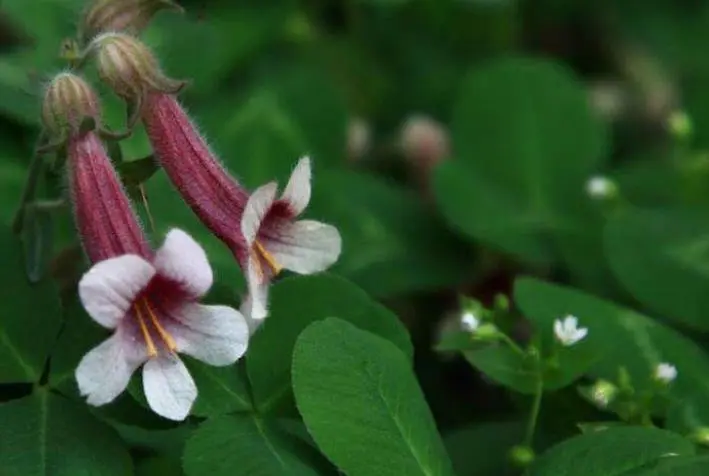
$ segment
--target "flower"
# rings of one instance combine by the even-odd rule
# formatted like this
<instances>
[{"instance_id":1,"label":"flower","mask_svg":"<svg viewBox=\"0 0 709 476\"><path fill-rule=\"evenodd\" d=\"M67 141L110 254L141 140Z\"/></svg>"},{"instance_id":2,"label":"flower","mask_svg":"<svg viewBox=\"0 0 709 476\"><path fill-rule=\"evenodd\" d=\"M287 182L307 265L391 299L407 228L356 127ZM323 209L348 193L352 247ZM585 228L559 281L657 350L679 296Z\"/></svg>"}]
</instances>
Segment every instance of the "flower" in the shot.
<instances>
[{"instance_id":1,"label":"flower","mask_svg":"<svg viewBox=\"0 0 709 476\"><path fill-rule=\"evenodd\" d=\"M617 195L618 191L617 185L611 180L603 176L594 176L589 179L586 184L586 192L593 200L602 200L611 198Z\"/></svg>"},{"instance_id":2,"label":"flower","mask_svg":"<svg viewBox=\"0 0 709 476\"><path fill-rule=\"evenodd\" d=\"M564 346L571 346L585 338L588 333L588 328L578 328L578 321L577 317L568 314L563 320L557 319L554 323L554 332L557 340Z\"/></svg>"},{"instance_id":3,"label":"flower","mask_svg":"<svg viewBox=\"0 0 709 476\"><path fill-rule=\"evenodd\" d=\"M460 321L462 327L465 331L470 332L474 332L479 328L480 322L472 312L467 311L461 316Z\"/></svg>"},{"instance_id":4,"label":"flower","mask_svg":"<svg viewBox=\"0 0 709 476\"><path fill-rule=\"evenodd\" d=\"M654 376L655 380L661 383L666 385L672 382L676 379L678 373L676 367L668 363L660 363L655 367L654 372Z\"/></svg>"},{"instance_id":5,"label":"flower","mask_svg":"<svg viewBox=\"0 0 709 476\"><path fill-rule=\"evenodd\" d=\"M337 229L333 226L312 220L295 220L308 206L311 193L310 180L311 176L310 161L309 157L303 157L297 164L280 198L276 198L278 189L276 181L257 188L249 198L241 220L241 233L245 240L249 253L242 267L246 269L249 297L241 310L257 323L267 316L266 308L268 287L271 279L284 269L300 274L312 274L326 269L335 263L341 251L341 238Z\"/></svg>"},{"instance_id":6,"label":"flower","mask_svg":"<svg viewBox=\"0 0 709 476\"><path fill-rule=\"evenodd\" d=\"M277 184L272 182L259 188L251 194L232 177L220 163L174 95L177 90L169 85L177 82L164 77L152 53L135 38L122 34L110 33L94 39L99 57L99 71L115 91L136 105L157 159L176 189L205 226L230 248L247 277L248 294L241 307L255 329L266 316L268 284L284 268L303 275L323 271L336 261L341 251L341 238L336 228L316 221L296 219L305 209L310 199L310 159L306 157L299 161L280 199L276 199Z\"/></svg>"},{"instance_id":7,"label":"flower","mask_svg":"<svg viewBox=\"0 0 709 476\"><path fill-rule=\"evenodd\" d=\"M196 301L205 294L212 285L212 271L204 251L190 236L180 230L171 230L151 261L134 254L126 254L98 262L82 278L79 285L80 299L89 314L98 324L114 331L113 335L85 355L75 372L80 392L92 406L110 403L125 389L133 373L143 364L143 388L148 403L155 412L168 419L179 421L187 417L197 394L196 385L177 353L183 353L212 365L221 366L232 364L246 352L249 333L247 324L239 312L229 307L200 305Z\"/></svg>"},{"instance_id":8,"label":"flower","mask_svg":"<svg viewBox=\"0 0 709 476\"><path fill-rule=\"evenodd\" d=\"M434 166L447 158L450 153L450 142L448 132L442 124L425 115L411 115L403 125L400 134L400 145L405 158L421 169L428 171Z\"/></svg>"},{"instance_id":9,"label":"flower","mask_svg":"<svg viewBox=\"0 0 709 476\"><path fill-rule=\"evenodd\" d=\"M78 135L83 121L87 118L99 122L100 110L98 97L86 81L78 75L68 72L63 72L58 74L50 81L45 90L42 106L42 120L44 127L51 139L65 139L70 135Z\"/></svg>"},{"instance_id":10,"label":"flower","mask_svg":"<svg viewBox=\"0 0 709 476\"><path fill-rule=\"evenodd\" d=\"M172 230L159 250L153 253L100 139L94 131L83 132L76 125L72 111L84 111L87 96L82 88L81 94L47 95L45 101L54 101L59 95L68 107L55 109L49 118L70 110L61 123L65 128L70 187L76 223L84 249L93 266L79 282L79 297L89 315L102 326L114 331L112 336L85 355L76 370L75 375L80 392L92 406L112 402L126 387L134 371L143 364L143 386L149 405L157 413L174 421L186 418L197 395L195 383L177 353L184 353L213 365L227 365L236 361L246 350L249 332L245 319L237 310L223 306L204 306L196 303L212 285L212 272L203 249L181 230ZM72 84L76 85L77 78L71 77ZM66 76L56 80L67 81Z\"/></svg>"}]
</instances>

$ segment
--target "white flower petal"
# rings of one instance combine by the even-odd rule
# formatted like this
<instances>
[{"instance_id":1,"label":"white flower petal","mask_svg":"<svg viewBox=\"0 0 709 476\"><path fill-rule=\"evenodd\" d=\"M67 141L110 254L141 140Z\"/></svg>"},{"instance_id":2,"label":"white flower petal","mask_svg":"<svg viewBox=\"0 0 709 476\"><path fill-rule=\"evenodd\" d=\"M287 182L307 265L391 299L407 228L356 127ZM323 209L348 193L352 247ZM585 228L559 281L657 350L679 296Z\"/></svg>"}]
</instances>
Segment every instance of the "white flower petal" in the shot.
<instances>
[{"instance_id":1,"label":"white flower petal","mask_svg":"<svg viewBox=\"0 0 709 476\"><path fill-rule=\"evenodd\" d=\"M558 340L562 340L565 334L564 328L562 323L561 320L557 319L554 322L554 333L556 337Z\"/></svg>"},{"instance_id":2,"label":"white flower petal","mask_svg":"<svg viewBox=\"0 0 709 476\"><path fill-rule=\"evenodd\" d=\"M81 279L78 290L81 301L90 316L101 325L110 329L115 328L128 311L134 299L145 287L155 274L156 270L153 266L141 257L136 255L125 255L97 262Z\"/></svg>"},{"instance_id":3,"label":"white flower petal","mask_svg":"<svg viewBox=\"0 0 709 476\"><path fill-rule=\"evenodd\" d=\"M302 213L309 203L311 195L311 162L309 157L306 156L300 159L291 175L288 183L281 198L289 203L291 209L296 216Z\"/></svg>"},{"instance_id":4,"label":"white flower petal","mask_svg":"<svg viewBox=\"0 0 709 476\"><path fill-rule=\"evenodd\" d=\"M248 200L243 213L241 224L241 230L246 242L249 246L255 241L262 222L266 214L275 200L277 192L277 182L271 182L256 189L251 195Z\"/></svg>"},{"instance_id":5,"label":"white flower petal","mask_svg":"<svg viewBox=\"0 0 709 476\"><path fill-rule=\"evenodd\" d=\"M179 229L173 229L168 233L162 246L155 254L154 265L160 274L181 284L184 290L196 299L207 293L213 282L213 273L204 250L191 236Z\"/></svg>"},{"instance_id":6,"label":"white flower petal","mask_svg":"<svg viewBox=\"0 0 709 476\"><path fill-rule=\"evenodd\" d=\"M241 313L245 318L252 334L260 325L267 316L268 312L267 306L268 302L268 295L270 280L258 272L259 265L253 257L248 261L247 268L247 284L248 292L246 297L242 302L240 309Z\"/></svg>"},{"instance_id":7,"label":"white flower petal","mask_svg":"<svg viewBox=\"0 0 709 476\"><path fill-rule=\"evenodd\" d=\"M236 310L230 307L217 305L211 306L195 304L188 304L169 314L173 321L164 322L166 330L172 335L176 342L178 351L215 366L222 366L229 365L235 362L246 352L249 336L249 328L244 317Z\"/></svg>"},{"instance_id":8,"label":"white flower petal","mask_svg":"<svg viewBox=\"0 0 709 476\"><path fill-rule=\"evenodd\" d=\"M176 421L182 421L187 417L197 396L197 389L195 383L184 364L176 355L161 355L148 361L143 368L143 387L146 398L151 409L164 418Z\"/></svg>"},{"instance_id":9,"label":"white flower petal","mask_svg":"<svg viewBox=\"0 0 709 476\"><path fill-rule=\"evenodd\" d=\"M75 376L81 396L87 397L87 403L96 406L104 405L112 401L125 390L133 373L147 358L147 353L144 346L133 341L119 329L110 337L87 353L80 362L75 372Z\"/></svg>"},{"instance_id":10,"label":"white flower petal","mask_svg":"<svg viewBox=\"0 0 709 476\"><path fill-rule=\"evenodd\" d=\"M274 258L277 263L287 269L300 274L310 274L325 270L336 262L341 252L342 243L340 233L334 226L311 220L302 220L294 222L282 224L275 233L263 239L262 241L266 249Z\"/></svg>"}]
</instances>

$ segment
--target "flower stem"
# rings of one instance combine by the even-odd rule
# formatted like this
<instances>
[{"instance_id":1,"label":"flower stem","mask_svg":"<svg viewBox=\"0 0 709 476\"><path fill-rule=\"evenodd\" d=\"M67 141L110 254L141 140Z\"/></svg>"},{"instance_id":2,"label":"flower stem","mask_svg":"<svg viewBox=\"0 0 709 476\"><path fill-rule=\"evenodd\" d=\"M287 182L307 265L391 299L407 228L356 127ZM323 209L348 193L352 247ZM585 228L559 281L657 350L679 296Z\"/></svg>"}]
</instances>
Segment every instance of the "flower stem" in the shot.
<instances>
[{"instance_id":1,"label":"flower stem","mask_svg":"<svg viewBox=\"0 0 709 476\"><path fill-rule=\"evenodd\" d=\"M43 155L40 150L40 146L44 141L44 133L38 138L37 145L34 149L27 176L22 193L19 206L13 219L12 226L13 233L17 234L21 232L24 226L24 221L27 204L34 198L36 192L43 166Z\"/></svg>"},{"instance_id":2,"label":"flower stem","mask_svg":"<svg viewBox=\"0 0 709 476\"><path fill-rule=\"evenodd\" d=\"M540 359L538 357L537 362L537 378L534 397L525 434L524 445L531 447L540 411L543 392L543 379Z\"/></svg>"}]
</instances>

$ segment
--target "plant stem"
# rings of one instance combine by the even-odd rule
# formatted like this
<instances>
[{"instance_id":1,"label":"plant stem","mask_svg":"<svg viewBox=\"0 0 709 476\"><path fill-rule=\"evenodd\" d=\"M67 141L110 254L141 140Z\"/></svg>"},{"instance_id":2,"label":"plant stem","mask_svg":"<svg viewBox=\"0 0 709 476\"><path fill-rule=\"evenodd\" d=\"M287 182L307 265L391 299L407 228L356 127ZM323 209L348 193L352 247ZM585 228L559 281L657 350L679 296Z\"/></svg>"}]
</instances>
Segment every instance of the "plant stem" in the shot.
<instances>
[{"instance_id":1,"label":"plant stem","mask_svg":"<svg viewBox=\"0 0 709 476\"><path fill-rule=\"evenodd\" d=\"M537 363L537 379L534 397L525 435L524 444L527 446L531 447L536 427L541 406L543 391L543 381L541 363L538 358Z\"/></svg>"},{"instance_id":2,"label":"plant stem","mask_svg":"<svg viewBox=\"0 0 709 476\"><path fill-rule=\"evenodd\" d=\"M35 196L43 166L43 154L39 151L40 147L44 140L43 133L38 140L37 145L34 149L27 176L22 193L19 206L15 214L12 224L12 231L16 234L20 233L23 229L26 206Z\"/></svg>"}]
</instances>

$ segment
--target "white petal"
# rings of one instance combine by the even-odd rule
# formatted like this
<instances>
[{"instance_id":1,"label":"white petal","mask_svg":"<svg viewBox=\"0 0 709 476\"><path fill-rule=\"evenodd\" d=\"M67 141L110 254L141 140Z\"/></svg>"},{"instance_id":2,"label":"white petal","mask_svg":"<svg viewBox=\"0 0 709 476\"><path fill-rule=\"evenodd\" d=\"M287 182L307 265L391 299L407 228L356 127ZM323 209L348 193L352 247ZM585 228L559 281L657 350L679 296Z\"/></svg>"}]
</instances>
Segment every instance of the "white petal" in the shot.
<instances>
[{"instance_id":1,"label":"white petal","mask_svg":"<svg viewBox=\"0 0 709 476\"><path fill-rule=\"evenodd\" d=\"M75 372L75 376L81 396L87 396L87 402L91 405L97 406L106 404L112 401L125 390L133 373L147 358L147 352L143 345L134 342L119 329L116 333L86 354L80 362Z\"/></svg>"},{"instance_id":2,"label":"white petal","mask_svg":"<svg viewBox=\"0 0 709 476\"><path fill-rule=\"evenodd\" d=\"M266 214L275 200L277 191L277 182L271 182L256 189L249 198L243 213L241 224L241 230L246 242L249 246L255 241L262 222Z\"/></svg>"},{"instance_id":3,"label":"white petal","mask_svg":"<svg viewBox=\"0 0 709 476\"><path fill-rule=\"evenodd\" d=\"M191 236L179 229L173 229L168 233L162 246L155 255L154 264L160 274L172 280L179 282L190 295L196 298L201 297L207 293L213 282L213 273L204 250Z\"/></svg>"},{"instance_id":4,"label":"white petal","mask_svg":"<svg viewBox=\"0 0 709 476\"><path fill-rule=\"evenodd\" d=\"M146 286L156 273L155 268L144 259L136 255L124 255L98 262L83 276L79 284L79 295L82 303L90 316L101 325L111 329L116 327L120 321L126 314L135 298Z\"/></svg>"},{"instance_id":5,"label":"white petal","mask_svg":"<svg viewBox=\"0 0 709 476\"><path fill-rule=\"evenodd\" d=\"M574 342L578 342L585 338L586 337L588 333L588 329L586 328L580 328L579 330L578 328L574 334Z\"/></svg>"},{"instance_id":6,"label":"white petal","mask_svg":"<svg viewBox=\"0 0 709 476\"><path fill-rule=\"evenodd\" d=\"M255 262L254 257L248 260L247 271L247 283L248 293L241 306L240 311L246 320L252 334L259 326L268 315L267 305L268 301L269 279L258 272L259 264Z\"/></svg>"},{"instance_id":7,"label":"white petal","mask_svg":"<svg viewBox=\"0 0 709 476\"><path fill-rule=\"evenodd\" d=\"M282 195L281 199L287 201L295 215L301 214L305 209L310 201L311 193L311 165L310 158L306 156L300 159L291 175L288 183Z\"/></svg>"},{"instance_id":8,"label":"white petal","mask_svg":"<svg viewBox=\"0 0 709 476\"><path fill-rule=\"evenodd\" d=\"M277 263L287 269L300 274L309 274L325 270L336 262L341 252L341 237L338 230L334 226L311 220L301 220L296 222L282 224L278 230L278 236L270 236L263 240L263 244L268 252L272 254Z\"/></svg>"},{"instance_id":9,"label":"white petal","mask_svg":"<svg viewBox=\"0 0 709 476\"><path fill-rule=\"evenodd\" d=\"M575 331L578 325L578 319L574 316L570 315L565 318L564 323L564 327L567 332L571 332Z\"/></svg>"},{"instance_id":10,"label":"white petal","mask_svg":"<svg viewBox=\"0 0 709 476\"><path fill-rule=\"evenodd\" d=\"M225 306L211 306L195 304L188 304L175 311L171 312L170 316L174 321L168 321L164 323L167 330L175 339L178 351L215 366L223 366L232 364L236 361L246 352L249 336L249 328L244 317L235 309Z\"/></svg>"},{"instance_id":11,"label":"white petal","mask_svg":"<svg viewBox=\"0 0 709 476\"><path fill-rule=\"evenodd\" d=\"M184 364L176 355L161 355L148 361L143 367L143 387L146 398L151 409L164 418L176 421L182 421L187 417L197 396L197 389L195 383Z\"/></svg>"},{"instance_id":12,"label":"white petal","mask_svg":"<svg viewBox=\"0 0 709 476\"><path fill-rule=\"evenodd\" d=\"M562 320L556 319L554 322L554 333L556 337L558 340L562 340L565 333L563 325L561 321Z\"/></svg>"}]
</instances>

